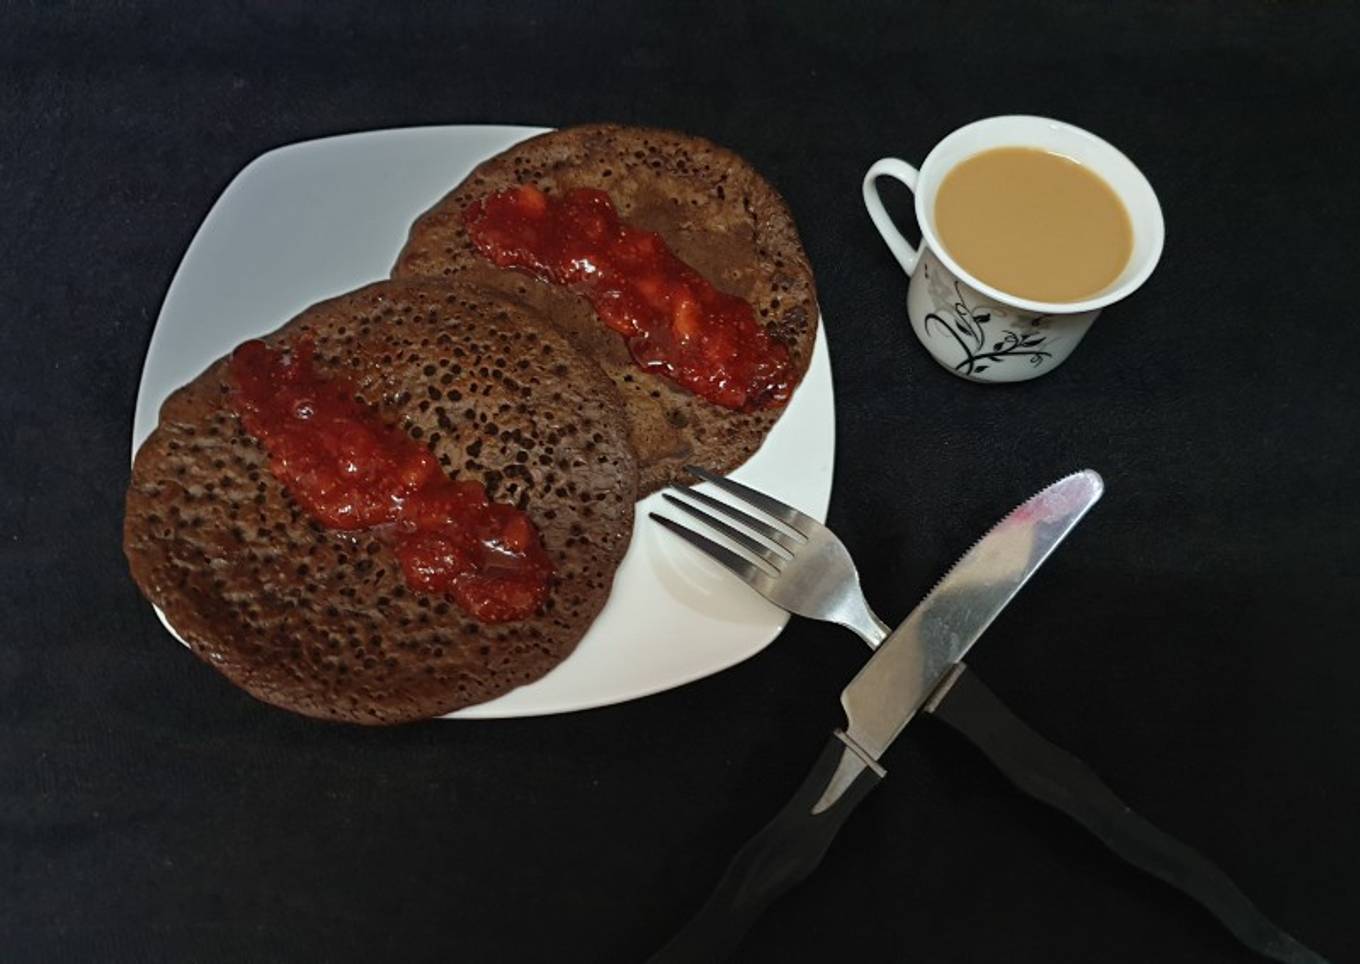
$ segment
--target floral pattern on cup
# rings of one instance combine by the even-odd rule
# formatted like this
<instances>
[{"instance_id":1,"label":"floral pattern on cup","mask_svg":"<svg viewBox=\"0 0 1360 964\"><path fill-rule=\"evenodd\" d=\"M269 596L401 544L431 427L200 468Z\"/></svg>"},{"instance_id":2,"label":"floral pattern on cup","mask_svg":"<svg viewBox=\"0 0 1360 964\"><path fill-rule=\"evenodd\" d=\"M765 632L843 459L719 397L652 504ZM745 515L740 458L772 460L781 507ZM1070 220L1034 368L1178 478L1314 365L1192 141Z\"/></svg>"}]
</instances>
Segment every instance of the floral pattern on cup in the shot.
<instances>
[{"instance_id":1,"label":"floral pattern on cup","mask_svg":"<svg viewBox=\"0 0 1360 964\"><path fill-rule=\"evenodd\" d=\"M907 310L915 332L934 357L955 373L969 379L1016 381L1035 377L1067 356L1098 312L1061 315L1031 312L995 302L973 289L951 273L928 248L924 248L910 286Z\"/></svg>"},{"instance_id":2,"label":"floral pattern on cup","mask_svg":"<svg viewBox=\"0 0 1360 964\"><path fill-rule=\"evenodd\" d=\"M910 280L907 298L908 315L915 334L937 362L961 378L979 382L1015 382L1031 379L1052 370L1069 356L1103 308L1127 297L1148 278L1162 254L1164 228L1160 206L1150 185L1132 162L1115 148L1089 132L1053 119L1023 115L1006 115L973 122L951 133L932 149L919 169L896 157L881 158L869 168L862 185L864 203L876 229ZM1025 146L1056 152L1090 168L1117 193L1129 214L1133 229L1133 250L1123 272L1107 288L1086 299L1056 304L1013 296L974 277L940 245L934 222L934 200L941 180L957 163L984 150L1008 146ZM875 184L881 176L897 180L915 195L915 217L922 241L914 245L904 237L883 205Z\"/></svg>"}]
</instances>

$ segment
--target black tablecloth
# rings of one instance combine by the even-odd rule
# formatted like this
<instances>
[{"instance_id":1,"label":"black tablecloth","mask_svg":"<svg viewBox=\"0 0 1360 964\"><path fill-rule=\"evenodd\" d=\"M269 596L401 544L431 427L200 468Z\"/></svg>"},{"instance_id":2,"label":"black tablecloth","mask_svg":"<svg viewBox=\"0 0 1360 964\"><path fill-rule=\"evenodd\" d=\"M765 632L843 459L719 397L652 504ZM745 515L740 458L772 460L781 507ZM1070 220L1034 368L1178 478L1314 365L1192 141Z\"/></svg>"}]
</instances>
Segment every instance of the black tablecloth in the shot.
<instances>
[{"instance_id":1,"label":"black tablecloth","mask_svg":"<svg viewBox=\"0 0 1360 964\"><path fill-rule=\"evenodd\" d=\"M614 6L476 3L406 9L306 3L196 6L9 4L0 15L0 306L4 323L0 481L0 958L17 961L638 961L698 905L736 846L784 802L840 718L836 695L866 656L845 631L798 620L760 656L708 680L626 705L549 718L367 729L316 724L264 706L227 684L163 631L128 578L119 543L130 418L144 349L177 261L218 191L255 155L286 142L363 129L469 121L561 125L606 118L706 134L750 158L788 197L816 270L838 391L836 483L830 513L886 617L899 618L980 530L1029 491L1078 466L1098 467L1109 483L1105 500L988 634L973 663L1022 717L1090 762L1136 809L1213 857L1287 928L1338 961L1360 957L1360 809L1358 415L1355 252L1359 241L1353 4L1121 4L667 5L648 12ZM818 874L768 913L743 948L743 960L1230 961L1248 959L1197 907L1113 860L1077 827L1018 794L961 738L923 719L885 757L890 776L852 818ZM1044 378L1012 388L968 385L934 364L904 324L904 279L861 209L859 178L881 154L919 160L939 137L970 119L1011 111L1055 115L1102 133L1136 160L1160 194L1168 227L1166 254L1149 285L1101 319L1070 361Z\"/></svg>"}]
</instances>

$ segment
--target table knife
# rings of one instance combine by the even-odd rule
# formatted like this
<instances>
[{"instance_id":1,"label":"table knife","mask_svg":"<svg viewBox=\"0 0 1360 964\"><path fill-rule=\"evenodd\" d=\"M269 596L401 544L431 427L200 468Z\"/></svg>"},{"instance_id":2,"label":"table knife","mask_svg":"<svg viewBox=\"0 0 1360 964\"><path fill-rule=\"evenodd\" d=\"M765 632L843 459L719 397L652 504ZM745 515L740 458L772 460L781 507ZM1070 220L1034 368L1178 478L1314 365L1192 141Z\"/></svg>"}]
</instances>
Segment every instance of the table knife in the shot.
<instances>
[{"instance_id":1,"label":"table knife","mask_svg":"<svg viewBox=\"0 0 1360 964\"><path fill-rule=\"evenodd\" d=\"M653 961L710 961L731 951L763 907L814 869L849 811L884 774L877 759L918 708L944 721L971 741L1023 792L1069 815L1130 864L1174 886L1203 905L1245 945L1266 957L1289 964L1326 964L1325 960L1268 920L1219 867L1129 809L1083 762L1029 729L959 658L1103 491L1099 474L1088 471L1058 481L1009 515L969 552L886 642L901 635L908 639L890 668L872 661L842 696L848 719L846 730L838 732L793 802L739 854L705 908ZM900 700L893 699L893 673L903 674Z\"/></svg>"},{"instance_id":2,"label":"table knife","mask_svg":"<svg viewBox=\"0 0 1360 964\"><path fill-rule=\"evenodd\" d=\"M963 656L1102 494L1103 486L1099 474L1087 471L1061 479L1012 511L967 551L885 641L840 695L847 725L835 730L809 775L780 813L742 848L699 913L652 960L654 964L673 964L721 960L731 955L751 925L771 902L814 871L850 812L886 775L879 759L911 719L929 702L939 702L960 674Z\"/></svg>"}]
</instances>

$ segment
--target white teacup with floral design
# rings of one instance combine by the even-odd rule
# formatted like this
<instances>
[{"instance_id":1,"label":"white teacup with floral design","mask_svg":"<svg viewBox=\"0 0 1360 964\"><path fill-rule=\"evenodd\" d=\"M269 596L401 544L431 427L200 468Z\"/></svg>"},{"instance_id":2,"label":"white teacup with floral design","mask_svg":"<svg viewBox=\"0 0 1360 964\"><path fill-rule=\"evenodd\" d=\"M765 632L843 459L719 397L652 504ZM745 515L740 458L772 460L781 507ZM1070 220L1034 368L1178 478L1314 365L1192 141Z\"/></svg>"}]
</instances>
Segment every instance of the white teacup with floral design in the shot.
<instances>
[{"instance_id":1,"label":"white teacup with floral design","mask_svg":"<svg viewBox=\"0 0 1360 964\"><path fill-rule=\"evenodd\" d=\"M876 227L910 279L907 311L916 336L939 363L961 377L980 382L1010 382L1031 379L1056 367L1072 352L1102 308L1128 296L1146 280L1157 263L1163 247L1164 229L1160 205L1148 181L1126 156L1104 140L1084 130L1059 121L1034 116L1010 115L979 120L949 134L929 153L919 170L898 158L882 158L869 169L863 183L864 202ZM1133 249L1121 275L1094 296L1077 302L1045 303L1015 296L983 283L961 267L939 241L934 216L936 192L945 175L964 159L997 147L1032 147L1064 155L1102 177L1118 195L1128 212L1133 227ZM915 194L915 213L922 237L920 248L911 246L892 222L879 197L875 181L885 175L903 183Z\"/></svg>"}]
</instances>

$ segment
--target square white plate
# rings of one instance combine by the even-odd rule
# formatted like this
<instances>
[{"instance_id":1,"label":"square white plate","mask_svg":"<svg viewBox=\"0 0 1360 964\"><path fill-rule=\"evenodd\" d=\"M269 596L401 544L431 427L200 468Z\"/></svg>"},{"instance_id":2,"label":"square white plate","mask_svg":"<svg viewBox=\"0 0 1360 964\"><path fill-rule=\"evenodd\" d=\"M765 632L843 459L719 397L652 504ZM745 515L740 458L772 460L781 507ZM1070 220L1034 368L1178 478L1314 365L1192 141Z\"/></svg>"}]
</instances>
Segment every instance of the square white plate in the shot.
<instances>
[{"instance_id":1,"label":"square white plate","mask_svg":"<svg viewBox=\"0 0 1360 964\"><path fill-rule=\"evenodd\" d=\"M243 341L274 329L311 304L387 276L413 220L461 180L478 162L542 130L507 126L441 126L356 133L285 146L258 157L235 177L210 211L189 246L168 291L147 352L132 432L133 452L155 427L163 399ZM788 617L715 564L645 518L662 504L656 493L638 504L636 529L606 607L570 657L543 678L492 701L451 714L455 719L543 715L611 704L661 691L715 673L757 653L780 633ZM763 447L732 476L766 491L823 521L830 496L834 457L834 403L825 334L819 319L818 341L807 374Z\"/></svg>"}]
</instances>

